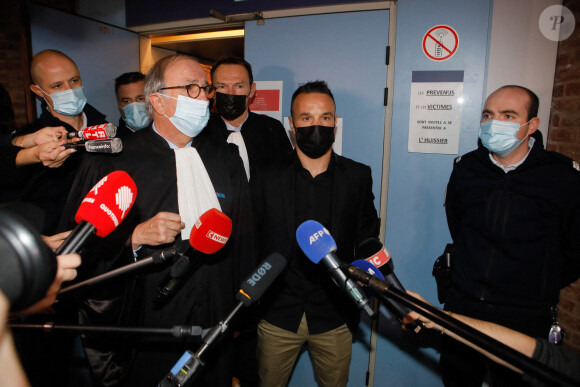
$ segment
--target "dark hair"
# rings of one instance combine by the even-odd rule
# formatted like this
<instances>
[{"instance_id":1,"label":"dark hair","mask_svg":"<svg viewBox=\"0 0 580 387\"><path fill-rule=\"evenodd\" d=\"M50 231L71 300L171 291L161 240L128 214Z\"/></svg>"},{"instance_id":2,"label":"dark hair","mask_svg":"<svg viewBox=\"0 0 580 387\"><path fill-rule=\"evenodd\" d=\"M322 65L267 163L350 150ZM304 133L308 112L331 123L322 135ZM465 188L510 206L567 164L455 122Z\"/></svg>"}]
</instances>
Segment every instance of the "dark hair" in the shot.
<instances>
[{"instance_id":1,"label":"dark hair","mask_svg":"<svg viewBox=\"0 0 580 387\"><path fill-rule=\"evenodd\" d=\"M210 71L210 76L213 82L214 73L220 65L243 65L246 70L249 76L250 86L254 83L254 80L251 65L247 61L242 58L235 56L227 56L229 57L224 57L215 62Z\"/></svg>"},{"instance_id":2,"label":"dark hair","mask_svg":"<svg viewBox=\"0 0 580 387\"><path fill-rule=\"evenodd\" d=\"M143 81L145 79L145 75L140 72L128 72L121 75L115 79L115 92L116 96L118 94L118 90L121 85L124 85L134 83L139 81Z\"/></svg>"},{"instance_id":3,"label":"dark hair","mask_svg":"<svg viewBox=\"0 0 580 387\"><path fill-rule=\"evenodd\" d=\"M333 95L325 81L318 80L312 81L304 84L299 87L293 94L291 100L291 116L293 113L293 105L296 98L301 94L306 93L306 94L311 93L316 93L325 94L329 96L332 100L335 105L335 101Z\"/></svg>"},{"instance_id":4,"label":"dark hair","mask_svg":"<svg viewBox=\"0 0 580 387\"><path fill-rule=\"evenodd\" d=\"M522 86L516 85L505 85L498 89L499 90L509 88L516 88L520 89L524 91L528 94L530 101L527 107L528 114L527 119L528 121L532 119L537 116L539 107L539 98L534 92L527 88Z\"/></svg>"}]
</instances>

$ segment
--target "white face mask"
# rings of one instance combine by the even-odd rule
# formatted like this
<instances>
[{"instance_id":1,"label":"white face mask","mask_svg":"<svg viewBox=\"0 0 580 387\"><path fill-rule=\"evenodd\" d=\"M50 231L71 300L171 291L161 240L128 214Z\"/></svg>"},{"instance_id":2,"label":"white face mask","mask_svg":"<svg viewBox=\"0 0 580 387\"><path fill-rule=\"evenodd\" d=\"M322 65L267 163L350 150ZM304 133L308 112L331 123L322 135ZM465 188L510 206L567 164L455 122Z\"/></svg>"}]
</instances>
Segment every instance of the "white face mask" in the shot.
<instances>
[{"instance_id":1,"label":"white face mask","mask_svg":"<svg viewBox=\"0 0 580 387\"><path fill-rule=\"evenodd\" d=\"M521 125L516 123L496 120L489 120L480 123L479 137L481 140L483 145L490 151L503 157L507 155L523 142L523 140L518 140L516 136L521 126L528 124L531 120Z\"/></svg>"},{"instance_id":2,"label":"white face mask","mask_svg":"<svg viewBox=\"0 0 580 387\"><path fill-rule=\"evenodd\" d=\"M169 117L164 114L173 124L176 128L189 137L195 137L205 128L210 116L209 105L209 101L204 101L180 95L176 98L164 94L158 93L160 95L177 100L176 110L173 116Z\"/></svg>"},{"instance_id":3,"label":"white face mask","mask_svg":"<svg viewBox=\"0 0 580 387\"><path fill-rule=\"evenodd\" d=\"M124 115L124 119L126 123L131 129L138 130L142 129L148 126L150 122L150 118L147 112L145 103L139 102L135 102L127 105L122 108Z\"/></svg>"},{"instance_id":4,"label":"white face mask","mask_svg":"<svg viewBox=\"0 0 580 387\"><path fill-rule=\"evenodd\" d=\"M40 90L46 95L51 97L53 103L52 108L59 113L68 116L76 116L82 112L87 101L84 95L82 86L72 89L65 90L51 94L48 94L39 87ZM45 101L48 103L45 97Z\"/></svg>"}]
</instances>

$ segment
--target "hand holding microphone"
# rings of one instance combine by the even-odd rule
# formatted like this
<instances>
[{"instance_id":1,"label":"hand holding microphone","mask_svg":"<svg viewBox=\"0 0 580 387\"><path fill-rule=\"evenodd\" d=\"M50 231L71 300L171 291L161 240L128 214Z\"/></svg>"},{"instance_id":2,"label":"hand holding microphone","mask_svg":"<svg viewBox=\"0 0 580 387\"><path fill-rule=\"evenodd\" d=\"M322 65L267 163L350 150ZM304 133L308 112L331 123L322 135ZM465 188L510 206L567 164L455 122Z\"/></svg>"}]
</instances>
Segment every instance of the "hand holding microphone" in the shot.
<instances>
[{"instance_id":1,"label":"hand holding microphone","mask_svg":"<svg viewBox=\"0 0 580 387\"><path fill-rule=\"evenodd\" d=\"M89 192L83 200L75 216L75 220L78 224L56 251L57 255L73 253L77 252L88 239L90 235L96 233L97 236L104 237L113 231L123 220L131 208L136 197L137 191L136 185L130 176L125 171L115 171L102 178Z\"/></svg>"},{"instance_id":2,"label":"hand holding microphone","mask_svg":"<svg viewBox=\"0 0 580 387\"><path fill-rule=\"evenodd\" d=\"M313 262L325 266L335 284L349 295L351 299L359 308L364 310L371 318L375 316L374 312L368 301L356 283L347 277L340 268L341 262L335 253L337 247L333 238L323 225L313 220L308 220L300 225L296 232L296 236L299 246L308 258Z\"/></svg>"},{"instance_id":3,"label":"hand holding microphone","mask_svg":"<svg viewBox=\"0 0 580 387\"><path fill-rule=\"evenodd\" d=\"M406 291L397 277L394 272L394 264L388 251L384 245L376 238L369 238L361 243L357 248L357 256L362 258L367 262L376 268L374 272L369 271L368 267L364 267L363 264L354 264L358 261L353 262L353 266L362 268L371 274L376 276L395 288L404 292ZM395 317L400 321L411 311L407 308L394 300L379 295L379 297ZM417 332L422 328L419 324L415 326L408 327Z\"/></svg>"},{"instance_id":4,"label":"hand holding microphone","mask_svg":"<svg viewBox=\"0 0 580 387\"><path fill-rule=\"evenodd\" d=\"M222 248L227 242L231 234L232 226L232 220L216 208L212 208L202 214L193 226L189 240L190 244L194 251L207 255L213 254ZM179 287L182 281L191 270L190 258L185 255L180 255L174 263L170 271L163 280L157 289L158 297L164 299L174 294Z\"/></svg>"}]
</instances>

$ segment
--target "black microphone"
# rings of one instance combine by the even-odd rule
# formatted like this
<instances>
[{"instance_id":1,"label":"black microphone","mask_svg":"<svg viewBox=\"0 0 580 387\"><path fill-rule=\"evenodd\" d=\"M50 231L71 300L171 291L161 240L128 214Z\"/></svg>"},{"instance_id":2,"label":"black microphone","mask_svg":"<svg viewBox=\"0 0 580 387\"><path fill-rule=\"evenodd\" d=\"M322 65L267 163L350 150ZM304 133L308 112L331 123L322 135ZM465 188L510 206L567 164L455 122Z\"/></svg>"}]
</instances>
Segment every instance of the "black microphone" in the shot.
<instances>
[{"instance_id":1,"label":"black microphone","mask_svg":"<svg viewBox=\"0 0 580 387\"><path fill-rule=\"evenodd\" d=\"M240 288L235 298L240 302L227 317L217 325L210 329L203 339L203 343L199 349L194 353L190 351L186 351L176 363L168 374L159 384L160 387L173 386L178 386L182 387L186 386L194 380L200 370L205 364L202 357L213 342L228 329L229 323L242 306L248 306L260 298L267 289L286 266L286 260L280 253L273 253L268 257L252 272L248 278L241 283Z\"/></svg>"},{"instance_id":2,"label":"black microphone","mask_svg":"<svg viewBox=\"0 0 580 387\"><path fill-rule=\"evenodd\" d=\"M370 305L368 300L355 282L346 277L340 267L340 260L334 252L336 251L336 243L326 228L318 222L312 220L308 220L301 224L296 231L296 236L298 244L307 257L313 262L317 264L321 262L328 270L334 283L346 292L359 308L365 311L369 317L374 318L375 314Z\"/></svg>"},{"instance_id":3,"label":"black microphone","mask_svg":"<svg viewBox=\"0 0 580 387\"><path fill-rule=\"evenodd\" d=\"M356 249L356 256L368 262L377 268L384 278L384 281L391 286L405 293L406 291L394 272L394 264L388 251L382 243L377 238L369 238L361 243ZM386 306L398 320L402 321L402 318L410 312L410 310L396 301L387 298L381 297ZM421 329L421 325L416 324L411 328L417 332Z\"/></svg>"},{"instance_id":4,"label":"black microphone","mask_svg":"<svg viewBox=\"0 0 580 387\"><path fill-rule=\"evenodd\" d=\"M189 242L194 252L198 252L207 255L216 253L219 250L226 244L231 234L232 224L231 219L222 212L215 208L211 208L202 214L195 223L190 233ZM190 270L191 265L189 256L181 255L175 261L170 271L158 286L157 291L157 298L159 302L163 302L176 293L183 283L183 280Z\"/></svg>"},{"instance_id":5,"label":"black microphone","mask_svg":"<svg viewBox=\"0 0 580 387\"><path fill-rule=\"evenodd\" d=\"M121 138L108 138L110 139L94 140L90 140L83 143L68 143L64 145L66 149L83 149L88 152L95 153L119 153L123 150L123 146Z\"/></svg>"}]
</instances>

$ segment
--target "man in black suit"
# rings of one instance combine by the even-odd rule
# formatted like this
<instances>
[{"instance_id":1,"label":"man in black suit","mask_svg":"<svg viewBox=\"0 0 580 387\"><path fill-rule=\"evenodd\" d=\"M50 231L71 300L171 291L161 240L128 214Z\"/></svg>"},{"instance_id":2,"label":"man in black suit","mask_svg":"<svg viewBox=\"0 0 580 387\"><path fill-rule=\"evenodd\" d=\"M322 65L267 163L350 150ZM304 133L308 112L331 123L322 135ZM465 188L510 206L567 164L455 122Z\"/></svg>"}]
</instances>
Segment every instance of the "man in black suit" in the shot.
<instances>
[{"instance_id":1,"label":"man in black suit","mask_svg":"<svg viewBox=\"0 0 580 387\"><path fill-rule=\"evenodd\" d=\"M296 90L291 101L291 126L296 138L297 150L280 162L268 167L258 175L261 190L255 199L258 233L261 238L261 257L277 251L289 259L287 268L265 295L262 301L264 315L258 326L258 355L260 383L264 386L285 386L302 345L307 342L319 386L343 386L347 383L352 347L352 333L357 327L360 315L356 306L332 281L323 268L314 264L303 253L297 244L295 235L297 227L306 220L316 220L327 228L336 240L338 257L345 262L354 261L354 247L367 238L378 236L379 222L373 201L371 171L369 167L337 155L332 150L336 128L335 101L325 81L308 82Z\"/></svg>"},{"instance_id":2,"label":"man in black suit","mask_svg":"<svg viewBox=\"0 0 580 387\"><path fill-rule=\"evenodd\" d=\"M292 149L290 141L283 126L279 121L267 116L253 113L249 110L249 105L256 92L256 86L254 82L251 65L242 58L234 57L225 57L215 63L210 72L212 83L216 88L215 104L218 114L212 114L207 126L201 136L210 136L221 142L229 142L237 144L245 167L247 176L249 181L255 167L262 163L268 163L286 156Z\"/></svg>"}]
</instances>

